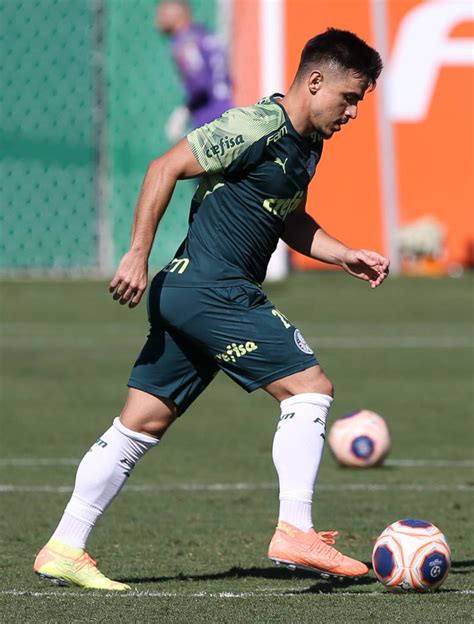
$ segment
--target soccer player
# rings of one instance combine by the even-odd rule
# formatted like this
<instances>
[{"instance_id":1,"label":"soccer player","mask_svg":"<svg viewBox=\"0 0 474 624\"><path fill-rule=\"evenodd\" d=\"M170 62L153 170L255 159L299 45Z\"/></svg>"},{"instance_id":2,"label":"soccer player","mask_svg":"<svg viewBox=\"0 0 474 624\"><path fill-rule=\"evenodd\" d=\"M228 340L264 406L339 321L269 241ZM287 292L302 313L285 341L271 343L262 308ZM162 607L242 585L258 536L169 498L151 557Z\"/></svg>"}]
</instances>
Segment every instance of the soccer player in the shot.
<instances>
[{"instance_id":1,"label":"soccer player","mask_svg":"<svg viewBox=\"0 0 474 624\"><path fill-rule=\"evenodd\" d=\"M333 547L336 531L315 532L312 522L312 498L323 448L326 418L333 399L333 386L300 331L268 300L260 285L264 278L267 262L280 237L300 253L341 267L376 289L388 275L389 260L376 252L349 248L331 236L305 211L306 194L326 140L357 116L358 105L368 90L374 87L383 65L377 52L352 33L331 28L306 43L297 73L287 94L268 97L253 106L230 110L215 121L197 129L148 166L134 216L131 245L109 286L117 302L137 306L147 286L147 262L156 231L178 180L203 176L191 204L188 234L169 264L152 279L149 295L150 334L130 376L128 397L120 415L85 455L78 469L73 494L53 535L35 559L34 569L40 576L56 583L111 590L126 590L129 586L104 577L84 549L92 527L121 489L140 457L159 443L169 426L184 412L221 369L248 392L261 388L274 396L282 412L273 443L273 459L279 479L280 518L267 555L277 563L340 576L357 577L369 571L363 563L346 556ZM342 178L348 163L341 167Z\"/></svg>"},{"instance_id":2,"label":"soccer player","mask_svg":"<svg viewBox=\"0 0 474 624\"><path fill-rule=\"evenodd\" d=\"M219 39L200 25L193 23L190 10L186 0L165 0L157 6L155 22L157 29L170 37L172 54L178 68L186 95L186 105L175 109L166 123L166 133L169 139L174 142L183 137L185 128L190 116L194 127L199 127L218 117L231 107L231 85L228 68L227 54Z\"/></svg>"}]
</instances>

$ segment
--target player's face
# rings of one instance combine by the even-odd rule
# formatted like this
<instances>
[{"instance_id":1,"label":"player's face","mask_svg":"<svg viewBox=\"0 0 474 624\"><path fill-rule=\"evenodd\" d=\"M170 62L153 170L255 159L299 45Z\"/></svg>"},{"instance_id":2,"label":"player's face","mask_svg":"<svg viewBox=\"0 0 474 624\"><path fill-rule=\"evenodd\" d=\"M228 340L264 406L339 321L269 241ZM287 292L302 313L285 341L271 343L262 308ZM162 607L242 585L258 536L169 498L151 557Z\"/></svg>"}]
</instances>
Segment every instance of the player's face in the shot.
<instances>
[{"instance_id":1,"label":"player's face","mask_svg":"<svg viewBox=\"0 0 474 624\"><path fill-rule=\"evenodd\" d=\"M357 118L358 104L363 98L368 85L367 80L363 77L358 76L351 71L340 71L328 70L324 72L314 71L309 78L309 86L312 96L310 106L310 124L326 139L331 138L334 133L339 131L349 120Z\"/></svg>"},{"instance_id":2,"label":"player's face","mask_svg":"<svg viewBox=\"0 0 474 624\"><path fill-rule=\"evenodd\" d=\"M156 12L155 21L155 25L157 29L166 34L170 35L174 33L176 29L176 25L180 16L180 7L173 3L168 3L166 2L159 5Z\"/></svg>"}]
</instances>

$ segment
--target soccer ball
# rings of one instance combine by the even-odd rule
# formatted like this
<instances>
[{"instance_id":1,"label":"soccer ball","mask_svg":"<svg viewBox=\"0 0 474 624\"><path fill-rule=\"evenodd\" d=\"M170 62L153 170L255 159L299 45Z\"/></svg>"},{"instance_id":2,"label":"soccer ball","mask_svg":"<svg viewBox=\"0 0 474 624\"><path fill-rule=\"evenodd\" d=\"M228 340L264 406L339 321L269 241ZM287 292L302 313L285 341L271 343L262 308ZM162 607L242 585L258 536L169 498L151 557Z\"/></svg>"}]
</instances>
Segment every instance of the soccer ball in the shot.
<instances>
[{"instance_id":1,"label":"soccer ball","mask_svg":"<svg viewBox=\"0 0 474 624\"><path fill-rule=\"evenodd\" d=\"M361 410L348 413L336 421L330 429L328 440L329 446L336 460L341 464L353 467L369 467L382 463L391 446L390 434L387 426L383 418L375 412L368 410Z\"/></svg>"},{"instance_id":2,"label":"soccer ball","mask_svg":"<svg viewBox=\"0 0 474 624\"><path fill-rule=\"evenodd\" d=\"M372 563L374 571L379 581L391 591L411 591L426 592L435 590L443 583L447 576L451 565L451 554L450 549L444 536L436 526L425 520L407 519L395 522L389 525L376 540L372 556Z\"/></svg>"}]
</instances>

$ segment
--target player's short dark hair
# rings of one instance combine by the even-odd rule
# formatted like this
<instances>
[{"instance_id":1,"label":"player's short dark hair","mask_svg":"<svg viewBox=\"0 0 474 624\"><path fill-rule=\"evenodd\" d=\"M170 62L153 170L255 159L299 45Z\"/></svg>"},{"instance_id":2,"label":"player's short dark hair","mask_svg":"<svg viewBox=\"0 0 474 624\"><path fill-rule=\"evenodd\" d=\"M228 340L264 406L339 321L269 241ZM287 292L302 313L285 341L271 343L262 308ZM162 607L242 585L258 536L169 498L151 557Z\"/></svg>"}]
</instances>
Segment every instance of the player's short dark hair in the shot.
<instances>
[{"instance_id":1,"label":"player's short dark hair","mask_svg":"<svg viewBox=\"0 0 474 624\"><path fill-rule=\"evenodd\" d=\"M325 32L314 37L307 42L302 52L299 66L295 78L300 78L318 63L329 63L334 64L345 70L351 70L358 75L366 77L371 88L375 87L377 79L382 71L383 65L380 55L364 41L352 32L329 27Z\"/></svg>"}]
</instances>

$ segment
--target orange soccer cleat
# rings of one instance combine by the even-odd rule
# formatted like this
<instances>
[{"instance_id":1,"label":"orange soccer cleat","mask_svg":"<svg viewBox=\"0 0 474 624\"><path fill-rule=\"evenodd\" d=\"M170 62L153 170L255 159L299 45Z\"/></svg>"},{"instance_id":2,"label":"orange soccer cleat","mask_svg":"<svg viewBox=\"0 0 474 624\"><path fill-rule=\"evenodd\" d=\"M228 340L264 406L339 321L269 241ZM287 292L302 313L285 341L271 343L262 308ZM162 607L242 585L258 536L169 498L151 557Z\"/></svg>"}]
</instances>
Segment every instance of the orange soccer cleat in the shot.
<instances>
[{"instance_id":1,"label":"orange soccer cleat","mask_svg":"<svg viewBox=\"0 0 474 624\"><path fill-rule=\"evenodd\" d=\"M284 565L291 569L298 568L319 573L323 575L328 575L350 577L358 577L368 573L368 567L363 563L344 555L330 545L335 544L335 538L338 534L337 531L317 532L313 529L304 532L286 522L279 522L269 547L268 557L278 565Z\"/></svg>"}]
</instances>

